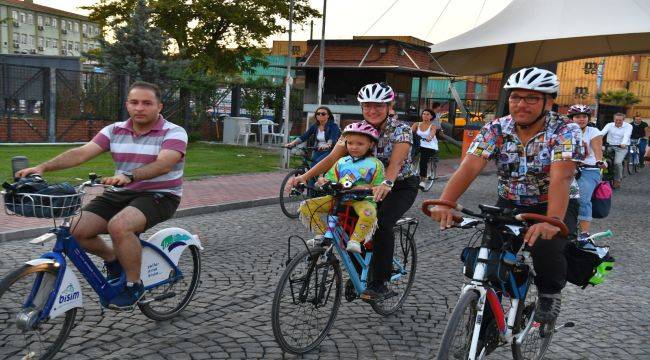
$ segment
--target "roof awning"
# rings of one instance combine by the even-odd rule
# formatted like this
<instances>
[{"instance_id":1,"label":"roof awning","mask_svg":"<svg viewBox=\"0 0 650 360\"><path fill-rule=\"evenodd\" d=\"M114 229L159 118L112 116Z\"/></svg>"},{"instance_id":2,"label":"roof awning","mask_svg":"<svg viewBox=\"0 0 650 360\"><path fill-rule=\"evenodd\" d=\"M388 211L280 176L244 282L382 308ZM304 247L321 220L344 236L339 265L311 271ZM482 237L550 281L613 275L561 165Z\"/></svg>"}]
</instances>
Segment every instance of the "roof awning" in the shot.
<instances>
[{"instance_id":1,"label":"roof awning","mask_svg":"<svg viewBox=\"0 0 650 360\"><path fill-rule=\"evenodd\" d=\"M514 0L497 15L481 25L465 33L431 47L433 57L439 63L442 71L460 75L482 75L503 71L508 46L514 44L514 54L512 58L512 68L522 67L588 57L617 55L650 52L650 1L626 0L611 1L605 0Z\"/></svg>"}]
</instances>

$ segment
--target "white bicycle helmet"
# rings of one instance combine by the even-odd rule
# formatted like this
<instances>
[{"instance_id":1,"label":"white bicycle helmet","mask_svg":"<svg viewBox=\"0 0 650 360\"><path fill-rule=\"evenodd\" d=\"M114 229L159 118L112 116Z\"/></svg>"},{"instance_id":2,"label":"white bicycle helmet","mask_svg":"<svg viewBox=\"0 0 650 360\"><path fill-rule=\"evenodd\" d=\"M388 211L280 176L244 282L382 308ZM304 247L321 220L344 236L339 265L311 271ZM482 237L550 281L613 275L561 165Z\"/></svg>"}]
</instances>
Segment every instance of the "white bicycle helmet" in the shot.
<instances>
[{"instance_id":1,"label":"white bicycle helmet","mask_svg":"<svg viewBox=\"0 0 650 360\"><path fill-rule=\"evenodd\" d=\"M360 103L375 102L382 103L386 103L390 102L394 100L395 96L393 89L388 85L384 83L374 83L363 86L360 90L358 94L357 99Z\"/></svg>"},{"instance_id":2,"label":"white bicycle helmet","mask_svg":"<svg viewBox=\"0 0 650 360\"><path fill-rule=\"evenodd\" d=\"M559 81L557 77L553 72L535 67L524 68L511 75L504 86L504 89L523 89L536 91L556 96L559 90Z\"/></svg>"}]
</instances>

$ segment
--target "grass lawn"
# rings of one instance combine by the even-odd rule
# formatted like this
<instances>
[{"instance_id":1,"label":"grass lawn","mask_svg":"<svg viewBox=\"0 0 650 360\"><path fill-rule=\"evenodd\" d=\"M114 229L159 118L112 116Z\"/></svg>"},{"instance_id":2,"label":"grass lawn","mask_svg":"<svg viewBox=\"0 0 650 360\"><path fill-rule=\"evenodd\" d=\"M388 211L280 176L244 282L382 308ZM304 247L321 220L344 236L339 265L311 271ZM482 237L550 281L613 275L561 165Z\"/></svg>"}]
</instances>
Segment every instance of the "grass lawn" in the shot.
<instances>
[{"instance_id":1,"label":"grass lawn","mask_svg":"<svg viewBox=\"0 0 650 360\"><path fill-rule=\"evenodd\" d=\"M280 155L279 151L228 145L202 143L198 142L189 144L185 168L185 179L195 179L208 176L273 171L279 169ZM0 150L0 179L11 180L11 158L18 155L27 156L31 166L41 163L73 147L66 145L32 145L28 146L16 145L1 145ZM54 172L46 174L46 179L52 183L64 181L70 181L76 178L86 179L88 173L94 172L102 176L108 176L114 174L114 167L112 159L107 152L98 157L78 167ZM460 154L460 148L450 144L446 146L441 142L439 155L441 159L458 158ZM296 166L301 163L298 157L293 157L291 164Z\"/></svg>"},{"instance_id":2,"label":"grass lawn","mask_svg":"<svg viewBox=\"0 0 650 360\"><path fill-rule=\"evenodd\" d=\"M185 169L185 178L194 179L208 176L256 172L265 172L278 170L280 159L279 152L268 150L228 145L197 143L191 143L188 148ZM27 156L32 167L53 157L74 146L54 145L17 146L3 145L0 149L0 179L11 179L11 157L19 155ZM113 175L114 171L113 160L107 152L79 167L48 173L45 178L51 183L71 180L75 178L82 178L86 179L89 172L94 172L103 176Z\"/></svg>"}]
</instances>

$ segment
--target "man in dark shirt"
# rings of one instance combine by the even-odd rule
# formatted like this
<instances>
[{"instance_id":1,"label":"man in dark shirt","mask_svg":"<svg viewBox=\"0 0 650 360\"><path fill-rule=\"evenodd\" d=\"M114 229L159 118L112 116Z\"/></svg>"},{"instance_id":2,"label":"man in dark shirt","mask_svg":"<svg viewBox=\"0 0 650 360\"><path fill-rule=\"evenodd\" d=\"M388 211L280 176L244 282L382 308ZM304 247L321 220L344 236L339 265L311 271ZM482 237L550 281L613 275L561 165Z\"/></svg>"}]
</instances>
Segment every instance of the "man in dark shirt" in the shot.
<instances>
[{"instance_id":1,"label":"man in dark shirt","mask_svg":"<svg viewBox=\"0 0 650 360\"><path fill-rule=\"evenodd\" d=\"M640 166L644 167L643 157L645 153L647 144L647 135L648 127L647 123L641 120L640 116L635 116L633 121L631 124L633 128L632 133L630 138L634 141L638 140Z\"/></svg>"}]
</instances>

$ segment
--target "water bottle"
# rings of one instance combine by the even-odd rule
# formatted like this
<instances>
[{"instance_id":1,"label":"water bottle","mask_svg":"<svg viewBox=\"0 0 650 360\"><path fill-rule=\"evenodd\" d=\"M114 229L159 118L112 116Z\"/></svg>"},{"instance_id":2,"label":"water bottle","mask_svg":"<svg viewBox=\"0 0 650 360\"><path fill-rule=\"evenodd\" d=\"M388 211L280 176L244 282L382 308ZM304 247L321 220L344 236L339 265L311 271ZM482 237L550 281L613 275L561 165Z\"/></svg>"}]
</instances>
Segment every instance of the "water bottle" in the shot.
<instances>
[{"instance_id":1,"label":"water bottle","mask_svg":"<svg viewBox=\"0 0 650 360\"><path fill-rule=\"evenodd\" d=\"M20 170L24 169L29 167L29 162L27 157L23 156L15 156L11 158L12 166L12 174L14 174ZM16 181L19 178L15 178Z\"/></svg>"}]
</instances>

